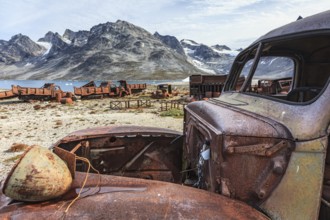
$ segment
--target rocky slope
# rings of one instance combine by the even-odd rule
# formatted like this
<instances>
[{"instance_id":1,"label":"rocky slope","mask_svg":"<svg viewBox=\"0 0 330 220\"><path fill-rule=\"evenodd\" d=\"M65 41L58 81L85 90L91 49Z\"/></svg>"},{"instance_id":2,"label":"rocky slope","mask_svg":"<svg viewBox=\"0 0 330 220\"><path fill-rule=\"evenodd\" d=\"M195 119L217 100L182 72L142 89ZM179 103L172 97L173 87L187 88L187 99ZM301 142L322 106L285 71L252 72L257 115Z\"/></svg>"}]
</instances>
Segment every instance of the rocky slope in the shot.
<instances>
[{"instance_id":1,"label":"rocky slope","mask_svg":"<svg viewBox=\"0 0 330 220\"><path fill-rule=\"evenodd\" d=\"M185 39L181 40L181 44L187 56L189 61L197 67L205 72L213 74L228 74L231 66L235 58L239 51L235 51L224 45L215 45L210 47L206 45L198 43L192 40Z\"/></svg>"},{"instance_id":2,"label":"rocky slope","mask_svg":"<svg viewBox=\"0 0 330 220\"><path fill-rule=\"evenodd\" d=\"M61 35L50 31L36 42L21 34L13 36L9 41L0 41L0 79L51 79L90 80L143 79L182 79L194 74L216 73L221 74L227 73L235 56L224 53L230 51L228 47L218 45L211 47L188 40L178 41L174 36L162 36L157 32L153 35L143 29L125 21L119 20L113 23L109 22L92 27L89 31L81 31L75 32L68 29Z\"/></svg>"},{"instance_id":3,"label":"rocky slope","mask_svg":"<svg viewBox=\"0 0 330 220\"><path fill-rule=\"evenodd\" d=\"M8 41L0 40L0 62L1 62L8 65L16 63L22 61L31 57L42 55L43 52L45 52L45 48L37 44L28 37L24 35L20 34L14 36Z\"/></svg>"}]
</instances>

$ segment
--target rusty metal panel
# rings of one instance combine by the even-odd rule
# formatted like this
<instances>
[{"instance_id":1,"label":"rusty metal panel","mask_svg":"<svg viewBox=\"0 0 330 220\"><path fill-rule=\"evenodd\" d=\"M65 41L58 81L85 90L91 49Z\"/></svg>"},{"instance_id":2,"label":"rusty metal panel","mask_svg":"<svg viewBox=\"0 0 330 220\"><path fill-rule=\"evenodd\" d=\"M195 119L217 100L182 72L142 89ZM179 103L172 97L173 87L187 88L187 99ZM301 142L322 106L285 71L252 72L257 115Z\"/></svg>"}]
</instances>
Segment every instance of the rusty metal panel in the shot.
<instances>
[{"instance_id":1,"label":"rusty metal panel","mask_svg":"<svg viewBox=\"0 0 330 220\"><path fill-rule=\"evenodd\" d=\"M76 177L70 191L62 199L33 204L12 202L7 198L0 194L0 219L9 219L13 218L18 219L75 219L79 218L90 219L193 219L269 219L269 218L246 204L220 195L176 184L139 179L102 175L100 184L98 174L89 174L87 183L80 198L65 212L71 200L76 197L86 174L77 172Z\"/></svg>"},{"instance_id":2,"label":"rusty metal panel","mask_svg":"<svg viewBox=\"0 0 330 220\"><path fill-rule=\"evenodd\" d=\"M190 86L189 84L190 90L190 95L199 100L205 98L219 97L222 90L222 88L226 80L227 76L228 75L191 75L190 78Z\"/></svg>"},{"instance_id":3,"label":"rusty metal panel","mask_svg":"<svg viewBox=\"0 0 330 220\"><path fill-rule=\"evenodd\" d=\"M257 205L269 197L273 190L277 187L285 172L291 153L294 149L294 142L290 140L290 134L285 127L271 120L247 112L229 108L220 104L216 105L206 102L198 102L187 105L186 109L185 122L185 131L184 158L186 162L185 170L192 170L187 173L188 182L199 188L221 193L230 197L244 201L250 204ZM210 160L201 160L201 153L208 149L210 150Z\"/></svg>"},{"instance_id":4,"label":"rusty metal panel","mask_svg":"<svg viewBox=\"0 0 330 220\"><path fill-rule=\"evenodd\" d=\"M250 112L246 114L255 114L257 118L260 115L267 116L269 120L278 121L273 125L276 126L283 124L287 126L286 130L294 135L294 138L300 140L308 140L317 138L326 135L326 129L330 120L330 111L325 111L325 109L330 109L330 104L329 100L330 94L330 84L328 84L319 98L312 103L303 105L289 104L253 96L241 94L242 93L230 93L225 92L217 99L210 101L216 104L226 105L230 108L236 111L246 112ZM288 138L285 134L283 137ZM280 133L279 136L283 136Z\"/></svg>"},{"instance_id":5,"label":"rusty metal panel","mask_svg":"<svg viewBox=\"0 0 330 220\"><path fill-rule=\"evenodd\" d=\"M7 90L9 91L1 91L0 94L0 99L2 99L13 98L17 96L12 90Z\"/></svg>"},{"instance_id":6,"label":"rusty metal panel","mask_svg":"<svg viewBox=\"0 0 330 220\"><path fill-rule=\"evenodd\" d=\"M61 87L57 86L53 83L45 83L43 87L39 88L34 88L17 86L13 85L12 88L12 93L18 96L18 98L25 101L34 100L57 100L59 103L62 97L70 98L71 100L68 102L72 102L72 94L71 92L64 92L59 88Z\"/></svg>"},{"instance_id":7,"label":"rusty metal panel","mask_svg":"<svg viewBox=\"0 0 330 220\"><path fill-rule=\"evenodd\" d=\"M273 218L276 219L317 219L319 211L320 205L321 190L322 190L325 155L327 143L327 137L326 137L315 140L306 142L297 143L295 152L293 152L286 172L279 186L275 189L271 195L260 207Z\"/></svg>"}]
</instances>

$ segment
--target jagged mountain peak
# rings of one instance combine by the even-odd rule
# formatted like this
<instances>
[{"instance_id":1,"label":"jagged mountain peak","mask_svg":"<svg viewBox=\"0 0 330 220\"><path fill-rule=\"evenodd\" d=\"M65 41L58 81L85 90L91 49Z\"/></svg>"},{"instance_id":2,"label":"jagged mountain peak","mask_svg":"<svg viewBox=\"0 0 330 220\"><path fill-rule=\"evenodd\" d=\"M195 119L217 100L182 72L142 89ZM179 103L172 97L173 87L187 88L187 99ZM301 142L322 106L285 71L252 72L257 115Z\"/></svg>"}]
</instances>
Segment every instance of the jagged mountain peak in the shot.
<instances>
[{"instance_id":1,"label":"jagged mountain peak","mask_svg":"<svg viewBox=\"0 0 330 220\"><path fill-rule=\"evenodd\" d=\"M213 48L220 51L226 50L230 50L232 49L225 45L221 45L217 44L210 47L212 47Z\"/></svg>"},{"instance_id":2,"label":"jagged mountain peak","mask_svg":"<svg viewBox=\"0 0 330 220\"><path fill-rule=\"evenodd\" d=\"M63 35L63 37L69 39L69 40L73 40L75 36L76 32L73 31L69 29L66 29Z\"/></svg>"},{"instance_id":3,"label":"jagged mountain peak","mask_svg":"<svg viewBox=\"0 0 330 220\"><path fill-rule=\"evenodd\" d=\"M12 43L21 44L21 43L25 44L26 43L32 43L33 41L27 36L20 33L18 34L17 34L11 37L11 39L7 42Z\"/></svg>"},{"instance_id":4,"label":"jagged mountain peak","mask_svg":"<svg viewBox=\"0 0 330 220\"><path fill-rule=\"evenodd\" d=\"M91 36L98 35L102 35L106 36L106 37L110 35L115 36L120 35L122 36L129 35L133 37L148 37L152 36L151 34L144 29L128 22L127 21L117 20L115 23L111 22L102 23L92 27L90 30Z\"/></svg>"},{"instance_id":5,"label":"jagged mountain peak","mask_svg":"<svg viewBox=\"0 0 330 220\"><path fill-rule=\"evenodd\" d=\"M37 44L33 41L27 36L22 34L18 34L13 36L12 37L8 42L6 41L1 41L0 48L0 62L2 62L6 64L11 64L25 60L27 60L33 57L41 55L46 49L43 47Z\"/></svg>"},{"instance_id":6,"label":"jagged mountain peak","mask_svg":"<svg viewBox=\"0 0 330 220\"><path fill-rule=\"evenodd\" d=\"M215 46L210 47L204 44L198 43L192 40L186 39L180 40L180 42L184 49L184 50L188 57L188 60L196 66L206 72L214 74L227 74L229 71L234 58L231 54L227 54L227 50L224 50L224 48L231 48L219 45L215 47Z\"/></svg>"}]
</instances>

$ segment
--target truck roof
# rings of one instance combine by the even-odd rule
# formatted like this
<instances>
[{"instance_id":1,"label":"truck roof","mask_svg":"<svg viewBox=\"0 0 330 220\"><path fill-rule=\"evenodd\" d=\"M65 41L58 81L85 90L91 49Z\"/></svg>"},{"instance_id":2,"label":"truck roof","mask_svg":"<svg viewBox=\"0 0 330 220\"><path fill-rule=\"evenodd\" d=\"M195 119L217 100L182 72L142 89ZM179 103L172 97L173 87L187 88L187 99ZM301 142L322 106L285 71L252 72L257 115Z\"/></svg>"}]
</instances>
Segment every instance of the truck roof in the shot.
<instances>
[{"instance_id":1,"label":"truck roof","mask_svg":"<svg viewBox=\"0 0 330 220\"><path fill-rule=\"evenodd\" d=\"M267 39L279 37L283 37L289 35L295 35L309 32L314 31L319 31L326 30L330 31L330 10L323 12L301 19L297 20L286 25L285 25L273 30L262 36L252 43L252 45L256 44L258 42L263 41Z\"/></svg>"}]
</instances>

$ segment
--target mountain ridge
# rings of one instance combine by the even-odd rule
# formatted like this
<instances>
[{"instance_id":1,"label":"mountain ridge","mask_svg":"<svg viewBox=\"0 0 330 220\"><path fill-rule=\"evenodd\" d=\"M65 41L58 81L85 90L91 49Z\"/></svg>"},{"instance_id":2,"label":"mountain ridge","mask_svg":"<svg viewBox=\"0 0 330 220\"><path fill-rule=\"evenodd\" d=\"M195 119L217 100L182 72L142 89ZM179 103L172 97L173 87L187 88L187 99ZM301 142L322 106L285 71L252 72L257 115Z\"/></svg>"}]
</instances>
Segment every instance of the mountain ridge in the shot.
<instances>
[{"instance_id":1,"label":"mountain ridge","mask_svg":"<svg viewBox=\"0 0 330 220\"><path fill-rule=\"evenodd\" d=\"M195 43L194 52L188 54L188 46L173 36L161 35L157 32L153 34L126 21L118 20L114 23L108 22L93 26L89 31L81 30L76 32L69 29L64 30L63 35L49 31L35 43L29 37L21 34L15 35L8 41L0 40L0 79L51 79L94 80L121 79L182 79L194 74L205 74L209 71L218 74L225 74L229 71L222 66L231 65L234 56L223 55L219 50L231 49L224 45L216 47L217 51L207 45ZM197 61L203 64L202 68L196 65ZM221 63L221 68L213 63Z\"/></svg>"}]
</instances>

